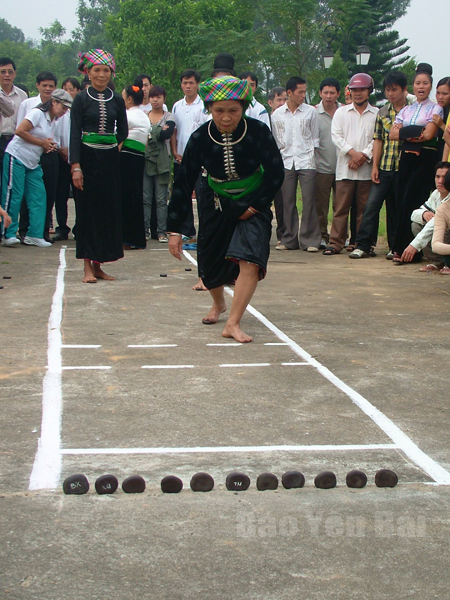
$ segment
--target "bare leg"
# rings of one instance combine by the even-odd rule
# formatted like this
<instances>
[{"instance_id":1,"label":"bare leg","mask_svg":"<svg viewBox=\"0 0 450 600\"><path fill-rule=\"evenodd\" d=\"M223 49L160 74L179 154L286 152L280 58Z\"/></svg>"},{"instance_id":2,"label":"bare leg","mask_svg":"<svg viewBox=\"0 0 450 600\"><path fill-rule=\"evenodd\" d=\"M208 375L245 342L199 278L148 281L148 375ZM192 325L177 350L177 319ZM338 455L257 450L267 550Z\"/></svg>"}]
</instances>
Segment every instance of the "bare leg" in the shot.
<instances>
[{"instance_id":1,"label":"bare leg","mask_svg":"<svg viewBox=\"0 0 450 600\"><path fill-rule=\"evenodd\" d=\"M259 277L259 266L241 260L239 263L240 268L240 272L236 281L234 295L229 316L222 334L223 337L232 338L239 342L244 343L251 342L252 338L243 332L240 326L241 319L256 289Z\"/></svg>"},{"instance_id":2,"label":"bare leg","mask_svg":"<svg viewBox=\"0 0 450 600\"><path fill-rule=\"evenodd\" d=\"M87 260L84 260L84 276L82 280L83 283L97 283L97 280L94 274L94 273L91 261Z\"/></svg>"},{"instance_id":3,"label":"bare leg","mask_svg":"<svg viewBox=\"0 0 450 600\"><path fill-rule=\"evenodd\" d=\"M116 279L116 277L108 275L102 270L99 263L92 263L94 276L98 279L100 279L112 281Z\"/></svg>"},{"instance_id":4,"label":"bare leg","mask_svg":"<svg viewBox=\"0 0 450 600\"><path fill-rule=\"evenodd\" d=\"M213 305L206 317L202 319L202 323L208 325L217 323L219 319L220 315L226 311L226 306L224 296L224 289L222 285L220 287L209 290L210 293L213 299Z\"/></svg>"}]
</instances>

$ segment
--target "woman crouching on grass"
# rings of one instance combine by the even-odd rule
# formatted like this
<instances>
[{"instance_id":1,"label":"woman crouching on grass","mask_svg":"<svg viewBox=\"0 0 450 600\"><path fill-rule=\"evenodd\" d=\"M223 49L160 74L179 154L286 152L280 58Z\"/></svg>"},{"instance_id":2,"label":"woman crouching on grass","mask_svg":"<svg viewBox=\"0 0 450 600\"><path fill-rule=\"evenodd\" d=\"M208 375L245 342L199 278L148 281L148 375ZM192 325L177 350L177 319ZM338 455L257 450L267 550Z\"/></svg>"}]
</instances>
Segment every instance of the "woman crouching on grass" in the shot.
<instances>
[{"instance_id":1,"label":"woman crouching on grass","mask_svg":"<svg viewBox=\"0 0 450 600\"><path fill-rule=\"evenodd\" d=\"M199 87L199 94L212 116L212 120L204 124L192 134L187 145L174 186L168 210L169 249L172 255L181 260L182 242L180 229L191 205L191 194L203 166L208 175L202 178L202 192L199 199L199 229L197 240L199 274L213 299L213 306L202 322L207 325L217 323L221 314L226 311L224 284L236 278L235 290L228 319L221 335L242 343L251 342L252 338L240 328L241 319L255 291L258 281L265 278L269 253L272 214L270 206L284 179L284 167L277 145L268 127L259 121L242 116L253 98L248 81L232 77L222 77L204 81Z\"/></svg>"}]
</instances>

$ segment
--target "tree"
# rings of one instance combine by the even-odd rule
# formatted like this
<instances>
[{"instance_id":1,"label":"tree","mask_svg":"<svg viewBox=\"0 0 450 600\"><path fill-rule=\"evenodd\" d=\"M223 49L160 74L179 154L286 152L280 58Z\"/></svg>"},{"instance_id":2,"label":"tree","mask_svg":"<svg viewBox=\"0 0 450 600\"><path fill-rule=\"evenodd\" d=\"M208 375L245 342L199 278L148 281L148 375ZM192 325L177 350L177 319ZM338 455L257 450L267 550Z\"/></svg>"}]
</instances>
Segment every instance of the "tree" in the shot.
<instances>
[{"instance_id":1,"label":"tree","mask_svg":"<svg viewBox=\"0 0 450 600\"><path fill-rule=\"evenodd\" d=\"M121 0L79 0L77 12L79 27L72 32L73 39L78 42L83 51L93 48L102 48L113 53L113 43L108 33L106 26L109 17L118 13L120 8Z\"/></svg>"},{"instance_id":2,"label":"tree","mask_svg":"<svg viewBox=\"0 0 450 600\"><path fill-rule=\"evenodd\" d=\"M251 30L252 22L247 16L253 13L246 11L246 0L167 0L122 0L119 12L108 20L107 29L115 45L118 80L121 84L129 84L138 73L149 73L156 83L164 86L168 94L169 105L180 97L179 78L181 72L187 68L197 69L207 77L213 66L213 56L221 51L228 50L235 54L237 64L244 55L248 65L249 52L244 52L249 39L246 34Z\"/></svg>"},{"instance_id":3,"label":"tree","mask_svg":"<svg viewBox=\"0 0 450 600\"><path fill-rule=\"evenodd\" d=\"M8 41L18 43L25 43L25 38L24 34L22 30L16 27L12 26L4 19L0 17L0 42Z\"/></svg>"}]
</instances>

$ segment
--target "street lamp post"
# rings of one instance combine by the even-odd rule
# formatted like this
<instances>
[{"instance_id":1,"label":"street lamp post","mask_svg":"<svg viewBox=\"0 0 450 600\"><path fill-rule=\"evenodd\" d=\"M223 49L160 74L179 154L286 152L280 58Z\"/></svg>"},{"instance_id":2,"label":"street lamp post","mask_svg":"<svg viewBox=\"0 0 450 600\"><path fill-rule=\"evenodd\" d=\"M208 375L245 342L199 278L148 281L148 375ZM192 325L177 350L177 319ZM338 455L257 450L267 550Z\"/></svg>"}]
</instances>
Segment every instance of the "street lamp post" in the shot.
<instances>
[{"instance_id":1,"label":"street lamp post","mask_svg":"<svg viewBox=\"0 0 450 600\"><path fill-rule=\"evenodd\" d=\"M346 64L348 61L348 49L350 34L354 27L364 22L361 21L355 22L346 32L340 25L329 25L325 28L324 33L331 28L335 30L340 29L343 33L343 59ZM331 47L331 42L336 36L329 33L327 37L327 47L322 56L325 69L330 68L334 58L334 54ZM370 48L365 44L363 44L358 47L356 55L356 61L357 65L366 66L370 59Z\"/></svg>"}]
</instances>

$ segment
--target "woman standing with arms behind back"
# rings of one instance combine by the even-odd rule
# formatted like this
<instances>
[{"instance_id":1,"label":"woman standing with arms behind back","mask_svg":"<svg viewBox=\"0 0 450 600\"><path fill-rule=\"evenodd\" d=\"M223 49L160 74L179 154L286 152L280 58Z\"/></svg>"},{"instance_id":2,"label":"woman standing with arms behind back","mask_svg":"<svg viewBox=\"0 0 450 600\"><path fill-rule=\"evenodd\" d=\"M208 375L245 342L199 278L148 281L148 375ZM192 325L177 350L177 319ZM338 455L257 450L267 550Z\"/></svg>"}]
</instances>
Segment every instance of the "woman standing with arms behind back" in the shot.
<instances>
[{"instance_id":1,"label":"woman standing with arms behind back","mask_svg":"<svg viewBox=\"0 0 450 600\"><path fill-rule=\"evenodd\" d=\"M88 75L91 83L75 97L71 111L70 160L73 183L76 188L76 217L77 225L76 248L76 257L84 260L84 283L96 283L97 279L115 280L101 269L101 263L115 261L123 257L119 155L118 145L127 138L128 132L127 116L123 97L107 87L108 83L115 70L115 63L112 55L100 49L93 49L81 55L78 70Z\"/></svg>"}]
</instances>

